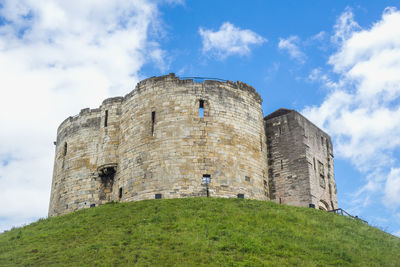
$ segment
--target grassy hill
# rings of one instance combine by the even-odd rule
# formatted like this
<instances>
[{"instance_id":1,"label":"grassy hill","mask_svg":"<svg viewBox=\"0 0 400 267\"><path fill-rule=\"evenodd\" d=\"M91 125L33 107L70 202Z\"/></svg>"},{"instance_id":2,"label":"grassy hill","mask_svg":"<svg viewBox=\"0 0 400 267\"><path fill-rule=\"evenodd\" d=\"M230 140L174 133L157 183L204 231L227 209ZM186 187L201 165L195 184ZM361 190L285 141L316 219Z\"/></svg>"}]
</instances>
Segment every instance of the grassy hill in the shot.
<instances>
[{"instance_id":1,"label":"grassy hill","mask_svg":"<svg viewBox=\"0 0 400 267\"><path fill-rule=\"evenodd\" d=\"M132 266L136 264L140 266L172 266L176 265L195 266L325 266L329 265L350 266L400 266L400 239L358 221L345 217L307 208L300 208L253 200L202 198L187 199L151 200L128 203L113 203L90 209L83 210L64 216L42 220L21 228L17 228L0 235L0 266L30 265L39 266L47 265L100 266Z\"/></svg>"}]
</instances>

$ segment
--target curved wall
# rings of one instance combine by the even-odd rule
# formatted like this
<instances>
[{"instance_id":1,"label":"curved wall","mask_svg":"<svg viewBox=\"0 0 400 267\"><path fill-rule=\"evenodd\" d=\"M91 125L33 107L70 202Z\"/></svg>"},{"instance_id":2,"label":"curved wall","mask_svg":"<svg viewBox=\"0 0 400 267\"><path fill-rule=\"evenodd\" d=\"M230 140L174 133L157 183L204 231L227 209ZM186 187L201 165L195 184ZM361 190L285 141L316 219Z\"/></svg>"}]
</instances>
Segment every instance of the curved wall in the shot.
<instances>
[{"instance_id":1,"label":"curved wall","mask_svg":"<svg viewBox=\"0 0 400 267\"><path fill-rule=\"evenodd\" d=\"M59 215L78 209L111 201L128 201L155 198L156 194L161 194L162 198L174 198L192 196L205 196L207 192L206 187L202 182L203 175L210 175L209 196L234 197L242 193L245 198L260 199L269 199L266 172L266 151L261 98L252 87L240 82L220 82L207 80L203 83L197 83L190 80L181 80L172 74L165 76L150 78L139 83L135 89L123 98L106 99L98 110L82 110L79 116L68 119L60 125L58 130L55 162L49 216ZM199 116L200 101L204 105L204 118ZM64 156L64 145L66 141L68 145L67 152ZM107 110L107 124L104 123Z\"/></svg>"},{"instance_id":2,"label":"curved wall","mask_svg":"<svg viewBox=\"0 0 400 267\"><path fill-rule=\"evenodd\" d=\"M203 83L195 83L191 80L181 80L172 75L162 77L152 78L139 83L132 96L123 103L121 121L120 164L118 170L117 188L122 188L121 200L126 201L155 198L155 194L162 194L162 198L172 198L207 195L206 186L201 183L203 175L210 175L211 181L208 187L210 196L235 197L240 193L249 198L266 199L263 187L264 156L261 150L263 134L263 117L261 107L261 99L254 89L242 83L207 81ZM204 117L200 119L199 112L200 100L204 103Z\"/></svg>"},{"instance_id":3,"label":"curved wall","mask_svg":"<svg viewBox=\"0 0 400 267\"><path fill-rule=\"evenodd\" d=\"M62 123L58 129L53 177L51 195L49 211L49 215L58 215L84 207L90 203L90 201L95 201L96 185L94 181L97 176L97 152L101 115L100 109L89 110L85 108L78 116L70 117Z\"/></svg>"}]
</instances>

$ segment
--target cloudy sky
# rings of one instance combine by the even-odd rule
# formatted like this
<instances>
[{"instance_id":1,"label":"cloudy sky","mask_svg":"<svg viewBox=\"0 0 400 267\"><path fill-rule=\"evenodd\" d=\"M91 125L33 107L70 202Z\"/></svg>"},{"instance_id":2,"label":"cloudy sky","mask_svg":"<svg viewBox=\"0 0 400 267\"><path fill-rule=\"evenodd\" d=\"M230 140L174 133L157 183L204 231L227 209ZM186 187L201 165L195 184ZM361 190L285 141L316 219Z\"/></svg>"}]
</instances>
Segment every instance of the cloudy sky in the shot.
<instances>
[{"instance_id":1,"label":"cloudy sky","mask_svg":"<svg viewBox=\"0 0 400 267\"><path fill-rule=\"evenodd\" d=\"M281 107L298 110L332 136L334 144L336 181L338 188L339 206L386 231L400 236L400 4L396 1L261 1L113 0L60 1L42 0L0 0L0 231L31 222L47 215L57 126L66 118L87 107L97 108L105 98L129 93L141 79L173 72L181 76L201 76L243 81L255 87L264 100L263 107L265 115Z\"/></svg>"}]
</instances>

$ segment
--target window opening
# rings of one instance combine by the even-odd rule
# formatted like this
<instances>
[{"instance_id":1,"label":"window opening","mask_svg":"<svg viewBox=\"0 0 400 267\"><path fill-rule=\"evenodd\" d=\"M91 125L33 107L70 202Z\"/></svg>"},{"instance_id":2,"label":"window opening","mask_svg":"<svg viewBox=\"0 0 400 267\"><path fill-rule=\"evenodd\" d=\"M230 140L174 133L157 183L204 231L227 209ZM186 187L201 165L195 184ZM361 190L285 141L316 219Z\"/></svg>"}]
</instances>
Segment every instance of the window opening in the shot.
<instances>
[{"instance_id":1,"label":"window opening","mask_svg":"<svg viewBox=\"0 0 400 267\"><path fill-rule=\"evenodd\" d=\"M321 144L323 147L324 143L324 139L321 135Z\"/></svg>"},{"instance_id":2,"label":"window opening","mask_svg":"<svg viewBox=\"0 0 400 267\"><path fill-rule=\"evenodd\" d=\"M64 148L63 155L66 156L68 147L67 142L64 143Z\"/></svg>"},{"instance_id":3,"label":"window opening","mask_svg":"<svg viewBox=\"0 0 400 267\"><path fill-rule=\"evenodd\" d=\"M211 180L211 176L208 174L203 174L202 180L202 184L206 186L206 196L209 197L209 184Z\"/></svg>"},{"instance_id":4,"label":"window opening","mask_svg":"<svg viewBox=\"0 0 400 267\"><path fill-rule=\"evenodd\" d=\"M245 181L250 182L250 177L249 176L245 176Z\"/></svg>"},{"instance_id":5,"label":"window opening","mask_svg":"<svg viewBox=\"0 0 400 267\"><path fill-rule=\"evenodd\" d=\"M316 164L315 157L313 158L314 170L316 170Z\"/></svg>"},{"instance_id":6,"label":"window opening","mask_svg":"<svg viewBox=\"0 0 400 267\"><path fill-rule=\"evenodd\" d=\"M116 171L116 166L101 166L98 170L97 172L99 176L101 179L100 178L99 198L101 200L108 200L108 201L112 199L111 193L113 192L112 187L113 189L114 178Z\"/></svg>"},{"instance_id":7,"label":"window opening","mask_svg":"<svg viewBox=\"0 0 400 267\"><path fill-rule=\"evenodd\" d=\"M119 198L122 198L122 195L123 191L121 186L119 189Z\"/></svg>"},{"instance_id":8,"label":"window opening","mask_svg":"<svg viewBox=\"0 0 400 267\"><path fill-rule=\"evenodd\" d=\"M209 184L211 179L209 174L204 174L202 178L202 184Z\"/></svg>"},{"instance_id":9,"label":"window opening","mask_svg":"<svg viewBox=\"0 0 400 267\"><path fill-rule=\"evenodd\" d=\"M154 136L154 130L155 120L156 112L154 111L152 111L152 116L151 114L152 118L152 122L151 131L152 136Z\"/></svg>"},{"instance_id":10,"label":"window opening","mask_svg":"<svg viewBox=\"0 0 400 267\"><path fill-rule=\"evenodd\" d=\"M323 163L322 163L319 161L318 160L319 172L320 176L323 177L325 176L324 171L324 167Z\"/></svg>"},{"instance_id":11,"label":"window opening","mask_svg":"<svg viewBox=\"0 0 400 267\"><path fill-rule=\"evenodd\" d=\"M108 110L105 111L104 128L105 127L107 127L108 123Z\"/></svg>"},{"instance_id":12,"label":"window opening","mask_svg":"<svg viewBox=\"0 0 400 267\"><path fill-rule=\"evenodd\" d=\"M155 199L162 199L162 194L155 194Z\"/></svg>"},{"instance_id":13,"label":"window opening","mask_svg":"<svg viewBox=\"0 0 400 267\"><path fill-rule=\"evenodd\" d=\"M268 182L265 180L263 180L264 195L268 197L269 195L269 191Z\"/></svg>"},{"instance_id":14,"label":"window opening","mask_svg":"<svg viewBox=\"0 0 400 267\"><path fill-rule=\"evenodd\" d=\"M283 168L283 160L280 160L280 165L282 171Z\"/></svg>"},{"instance_id":15,"label":"window opening","mask_svg":"<svg viewBox=\"0 0 400 267\"><path fill-rule=\"evenodd\" d=\"M239 194L238 193L237 198L244 199L244 194Z\"/></svg>"},{"instance_id":16,"label":"window opening","mask_svg":"<svg viewBox=\"0 0 400 267\"><path fill-rule=\"evenodd\" d=\"M204 118L204 100L199 100L199 118Z\"/></svg>"},{"instance_id":17,"label":"window opening","mask_svg":"<svg viewBox=\"0 0 400 267\"><path fill-rule=\"evenodd\" d=\"M325 176L324 167L323 162L322 164L319 160L318 162L318 166L319 176L320 186L323 188L325 188Z\"/></svg>"}]
</instances>

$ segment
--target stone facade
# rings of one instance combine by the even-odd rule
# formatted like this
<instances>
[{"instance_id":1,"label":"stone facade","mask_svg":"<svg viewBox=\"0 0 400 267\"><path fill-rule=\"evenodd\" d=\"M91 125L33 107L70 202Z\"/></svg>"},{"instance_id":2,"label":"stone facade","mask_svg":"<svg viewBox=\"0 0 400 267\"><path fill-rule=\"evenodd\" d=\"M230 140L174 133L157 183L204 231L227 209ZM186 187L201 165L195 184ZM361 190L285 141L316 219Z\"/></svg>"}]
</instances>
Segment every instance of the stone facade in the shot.
<instances>
[{"instance_id":1,"label":"stone facade","mask_svg":"<svg viewBox=\"0 0 400 267\"><path fill-rule=\"evenodd\" d=\"M138 83L135 89L124 97L106 99L98 109L82 109L79 115L67 119L58 127L49 216L56 216L68 213L78 209L96 206L111 201L132 201L159 198L175 198L201 196L222 197L240 197L263 200L272 200L293 205L304 206L311 204L326 209L337 208L336 189L333 173L332 145L329 137L295 111L274 113L264 118L261 107L261 98L254 88L242 82L207 80L199 82L189 79L182 79L171 74L165 76L153 77ZM324 176L320 175L313 162L314 157L316 162L323 164ZM324 140L324 146L314 140L321 136ZM284 125L282 134L275 131ZM279 169L281 160L285 168Z\"/></svg>"},{"instance_id":2,"label":"stone facade","mask_svg":"<svg viewBox=\"0 0 400 267\"><path fill-rule=\"evenodd\" d=\"M280 109L264 117L267 141L268 174L270 190L270 198L278 203L299 206L307 206L311 205L320 209L327 210L335 209L338 207L336 186L334 178L333 163L333 149L330 137L300 114L294 110Z\"/></svg>"}]
</instances>

